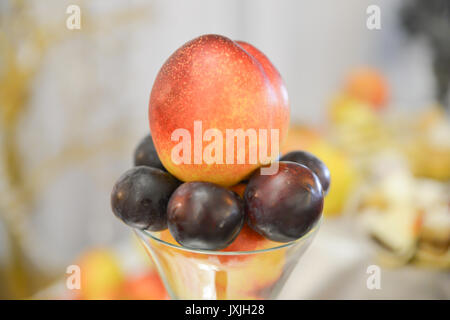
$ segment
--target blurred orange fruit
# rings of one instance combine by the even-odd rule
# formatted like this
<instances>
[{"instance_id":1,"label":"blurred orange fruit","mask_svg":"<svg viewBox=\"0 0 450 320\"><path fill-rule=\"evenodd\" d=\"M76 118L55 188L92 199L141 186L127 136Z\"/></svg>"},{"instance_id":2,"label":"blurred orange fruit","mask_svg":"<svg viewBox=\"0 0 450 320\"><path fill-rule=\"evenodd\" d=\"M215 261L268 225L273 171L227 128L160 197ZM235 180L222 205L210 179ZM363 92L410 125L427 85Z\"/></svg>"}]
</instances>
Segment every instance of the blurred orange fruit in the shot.
<instances>
[{"instance_id":1,"label":"blurred orange fruit","mask_svg":"<svg viewBox=\"0 0 450 320\"><path fill-rule=\"evenodd\" d=\"M151 271L143 274L133 275L126 279L121 292L121 299L134 300L164 300L168 299L168 295L162 281L157 272Z\"/></svg>"},{"instance_id":2,"label":"blurred orange fruit","mask_svg":"<svg viewBox=\"0 0 450 320\"><path fill-rule=\"evenodd\" d=\"M380 72L373 68L367 67L362 67L351 72L348 77L345 86L345 91L352 96L362 101L369 103L376 109L381 109L386 106L389 94L389 90L387 82L385 78Z\"/></svg>"}]
</instances>

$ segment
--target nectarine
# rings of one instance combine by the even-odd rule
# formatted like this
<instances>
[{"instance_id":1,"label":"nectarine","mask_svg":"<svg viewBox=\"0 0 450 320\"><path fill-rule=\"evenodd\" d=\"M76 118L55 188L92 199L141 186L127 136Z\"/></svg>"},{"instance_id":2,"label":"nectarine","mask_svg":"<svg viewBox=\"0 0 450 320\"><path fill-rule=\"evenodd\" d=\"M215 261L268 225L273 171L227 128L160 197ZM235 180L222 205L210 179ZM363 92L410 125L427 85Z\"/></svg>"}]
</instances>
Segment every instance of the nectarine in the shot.
<instances>
[{"instance_id":1,"label":"nectarine","mask_svg":"<svg viewBox=\"0 0 450 320\"><path fill-rule=\"evenodd\" d=\"M260 152L273 159L279 155L273 152L275 143L278 148L286 136L289 122L289 106L287 92L279 73L267 58L258 50L245 42L236 42L219 35L204 35L190 41L174 52L164 64L156 77L151 93L149 105L149 116L150 128L158 155L165 168L179 179L185 181L205 181L227 186L233 185L247 177L251 172L267 160ZM228 130L241 130L247 135L243 137L243 144L234 143L235 138L224 142L223 137ZM181 143L185 146L180 157L193 161L174 161L174 148ZM277 139L267 138L263 141L260 130L279 133ZM194 142L184 141L182 137L173 134L181 129L193 138ZM260 134L257 143L251 143L250 130ZM255 162L250 161L251 150L256 151L260 158ZM207 151L215 161L202 161ZM194 124L206 131L194 131ZM210 141L210 144L203 150L203 141ZM239 154L244 155L245 162L239 161ZM219 153L226 149L226 154Z\"/></svg>"}]
</instances>

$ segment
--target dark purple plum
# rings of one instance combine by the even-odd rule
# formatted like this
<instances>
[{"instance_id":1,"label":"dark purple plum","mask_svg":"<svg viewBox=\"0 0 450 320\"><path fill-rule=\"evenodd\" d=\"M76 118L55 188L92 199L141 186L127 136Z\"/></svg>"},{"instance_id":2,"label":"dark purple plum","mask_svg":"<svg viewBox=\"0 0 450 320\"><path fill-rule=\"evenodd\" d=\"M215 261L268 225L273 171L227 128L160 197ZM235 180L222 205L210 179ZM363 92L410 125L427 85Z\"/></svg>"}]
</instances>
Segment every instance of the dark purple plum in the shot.
<instances>
[{"instance_id":1,"label":"dark purple plum","mask_svg":"<svg viewBox=\"0 0 450 320\"><path fill-rule=\"evenodd\" d=\"M151 135L148 135L142 139L136 148L134 154L134 165L137 166L143 166L141 165L157 168L166 171L159 158L155 148L153 140Z\"/></svg>"},{"instance_id":2,"label":"dark purple plum","mask_svg":"<svg viewBox=\"0 0 450 320\"><path fill-rule=\"evenodd\" d=\"M330 183L330 174L329 170L325 164L318 158L312 154L308 152L304 151L293 151L281 157L280 161L289 161L304 165L314 172L317 176L322 185L322 189L325 195L327 194L329 189Z\"/></svg>"},{"instance_id":3,"label":"dark purple plum","mask_svg":"<svg viewBox=\"0 0 450 320\"><path fill-rule=\"evenodd\" d=\"M167 228L167 217L166 213L167 205L171 195L180 184L180 182L167 172L155 168L144 166L139 166L126 171L119 179L114 186L111 195L111 204L113 213L120 219L128 225L136 228L157 231L163 230Z\"/></svg>"},{"instance_id":4,"label":"dark purple plum","mask_svg":"<svg viewBox=\"0 0 450 320\"><path fill-rule=\"evenodd\" d=\"M235 193L225 188L212 183L204 182L188 182L181 185L172 195L169 202L167 211L168 225L170 232L177 242L186 247L194 249L219 250L228 246L237 237L244 223L244 208L242 199Z\"/></svg>"},{"instance_id":5,"label":"dark purple plum","mask_svg":"<svg viewBox=\"0 0 450 320\"><path fill-rule=\"evenodd\" d=\"M262 175L260 168L252 175L244 193L245 207L249 226L262 235L271 240L281 242L287 242L295 240L301 237L311 230L320 218L322 213L323 205L323 194L321 185L317 176L308 167L292 162L285 162L281 161L279 164L279 169L277 173L272 175Z\"/></svg>"}]
</instances>

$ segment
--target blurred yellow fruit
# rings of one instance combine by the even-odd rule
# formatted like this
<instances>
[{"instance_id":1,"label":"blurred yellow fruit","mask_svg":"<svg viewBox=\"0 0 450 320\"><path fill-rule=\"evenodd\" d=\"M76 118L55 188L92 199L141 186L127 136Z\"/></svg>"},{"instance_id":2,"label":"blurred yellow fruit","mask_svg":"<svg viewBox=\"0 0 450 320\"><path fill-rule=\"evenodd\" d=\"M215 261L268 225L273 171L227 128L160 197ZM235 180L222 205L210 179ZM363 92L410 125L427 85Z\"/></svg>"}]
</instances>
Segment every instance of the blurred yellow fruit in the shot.
<instances>
[{"instance_id":1,"label":"blurred yellow fruit","mask_svg":"<svg viewBox=\"0 0 450 320\"><path fill-rule=\"evenodd\" d=\"M436 107L426 109L418 115L411 129L411 138L405 148L413 173L417 176L430 178L445 181L450 180L450 124L443 110Z\"/></svg>"},{"instance_id":2,"label":"blurred yellow fruit","mask_svg":"<svg viewBox=\"0 0 450 320\"><path fill-rule=\"evenodd\" d=\"M324 209L323 211L325 216L331 216L340 215L356 185L358 178L358 172L351 162L349 158L343 153L329 144L325 141L321 141L321 142L314 144L308 151L312 153L318 157L326 164L330 171L331 181L330 189L324 201Z\"/></svg>"},{"instance_id":3,"label":"blurred yellow fruit","mask_svg":"<svg viewBox=\"0 0 450 320\"><path fill-rule=\"evenodd\" d=\"M377 115L368 103L357 99L347 94L341 93L334 97L331 102L330 109L330 120L335 124L343 124L347 123L349 124L362 125L376 121Z\"/></svg>"},{"instance_id":4,"label":"blurred yellow fruit","mask_svg":"<svg viewBox=\"0 0 450 320\"><path fill-rule=\"evenodd\" d=\"M450 180L450 149L443 149L435 148L425 141L421 140L409 146L408 151L409 160L411 165L411 169L415 176L429 178L444 181Z\"/></svg>"},{"instance_id":5,"label":"blurred yellow fruit","mask_svg":"<svg viewBox=\"0 0 450 320\"><path fill-rule=\"evenodd\" d=\"M392 142L389 136L390 133L383 122L379 114L372 109L370 105L345 94L338 94L331 102L329 110L331 136L333 140L340 149L352 155L364 158L369 156L375 152L387 147Z\"/></svg>"},{"instance_id":6,"label":"blurred yellow fruit","mask_svg":"<svg viewBox=\"0 0 450 320\"><path fill-rule=\"evenodd\" d=\"M104 249L93 249L83 254L77 263L80 268L81 274L81 288L79 298L88 300L95 299L115 299L122 285L124 277L120 267L119 262L115 255L110 250Z\"/></svg>"}]
</instances>

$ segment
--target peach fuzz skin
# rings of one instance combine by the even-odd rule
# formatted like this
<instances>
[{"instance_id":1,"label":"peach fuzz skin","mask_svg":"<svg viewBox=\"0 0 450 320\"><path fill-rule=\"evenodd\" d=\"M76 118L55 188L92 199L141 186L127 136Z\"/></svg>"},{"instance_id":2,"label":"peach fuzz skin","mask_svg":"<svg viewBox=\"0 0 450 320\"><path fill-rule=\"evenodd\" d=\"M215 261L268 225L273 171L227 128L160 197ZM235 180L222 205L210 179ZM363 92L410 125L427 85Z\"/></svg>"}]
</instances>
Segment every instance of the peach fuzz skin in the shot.
<instances>
[{"instance_id":1,"label":"peach fuzz skin","mask_svg":"<svg viewBox=\"0 0 450 320\"><path fill-rule=\"evenodd\" d=\"M246 164L237 164L236 142L235 141L234 163L225 164L225 129L255 129L253 130L266 129L269 137L267 153L271 152L270 129L279 129L279 147L287 134L289 122L289 105L286 89L279 73L267 58L257 49L251 45L243 42L236 42L220 35L204 35L190 41L177 50L164 64L156 77L150 97L149 108L149 116L150 128L157 152L165 168L181 181L207 181L226 186L234 185L245 178L261 164L249 164L248 158L249 148L246 142ZM205 164L193 164L194 146L194 121L202 121L203 132L213 128L220 130L224 137L223 164ZM177 164L172 161L171 155L172 149L180 142L171 140L172 131L181 128L187 129L191 135L191 150L192 160L191 164ZM212 141L203 141L203 149Z\"/></svg>"}]
</instances>

